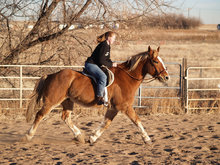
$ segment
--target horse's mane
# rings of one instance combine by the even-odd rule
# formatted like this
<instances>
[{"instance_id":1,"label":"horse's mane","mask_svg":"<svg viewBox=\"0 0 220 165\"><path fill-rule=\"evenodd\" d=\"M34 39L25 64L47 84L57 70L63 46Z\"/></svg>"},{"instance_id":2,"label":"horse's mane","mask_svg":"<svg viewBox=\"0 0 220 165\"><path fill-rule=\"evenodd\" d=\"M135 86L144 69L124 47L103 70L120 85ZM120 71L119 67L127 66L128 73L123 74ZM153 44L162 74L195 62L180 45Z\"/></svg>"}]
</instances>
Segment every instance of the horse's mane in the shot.
<instances>
[{"instance_id":1,"label":"horse's mane","mask_svg":"<svg viewBox=\"0 0 220 165\"><path fill-rule=\"evenodd\" d=\"M142 61L148 57L146 54L148 52L144 52L140 53L136 55L129 57L127 61L125 62L124 63L125 67L127 67L129 71L131 71L135 69L138 65L140 61Z\"/></svg>"}]
</instances>

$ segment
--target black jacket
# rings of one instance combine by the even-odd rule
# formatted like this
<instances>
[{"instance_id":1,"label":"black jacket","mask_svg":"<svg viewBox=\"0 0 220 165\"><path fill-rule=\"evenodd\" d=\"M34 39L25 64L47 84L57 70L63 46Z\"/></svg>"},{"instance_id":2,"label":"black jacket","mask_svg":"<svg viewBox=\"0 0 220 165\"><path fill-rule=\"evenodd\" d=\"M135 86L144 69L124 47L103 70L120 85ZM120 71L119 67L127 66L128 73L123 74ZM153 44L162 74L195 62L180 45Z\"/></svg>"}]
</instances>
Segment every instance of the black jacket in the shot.
<instances>
[{"instance_id":1,"label":"black jacket","mask_svg":"<svg viewBox=\"0 0 220 165\"><path fill-rule=\"evenodd\" d=\"M107 44L107 41L102 41L104 42L99 43L93 52L91 56L87 58L86 62L90 63L97 64L99 67L103 65L109 67L107 68L111 68L113 63L110 58L110 45Z\"/></svg>"}]
</instances>

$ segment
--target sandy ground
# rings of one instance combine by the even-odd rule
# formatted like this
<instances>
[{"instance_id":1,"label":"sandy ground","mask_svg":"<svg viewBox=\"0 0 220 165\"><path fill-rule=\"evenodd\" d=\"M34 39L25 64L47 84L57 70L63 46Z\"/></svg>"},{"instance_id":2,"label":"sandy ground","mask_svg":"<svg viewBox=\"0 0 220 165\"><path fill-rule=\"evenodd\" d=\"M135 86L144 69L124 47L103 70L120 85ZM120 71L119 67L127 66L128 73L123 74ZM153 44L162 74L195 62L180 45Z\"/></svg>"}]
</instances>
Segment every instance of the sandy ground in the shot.
<instances>
[{"instance_id":1,"label":"sandy ground","mask_svg":"<svg viewBox=\"0 0 220 165\"><path fill-rule=\"evenodd\" d=\"M117 115L112 124L109 128L92 147L88 142L85 144L80 144L73 140L73 136L70 130L60 118L60 114L54 112L50 114L46 120L42 121L34 138L29 142L22 142L21 139L31 126L31 124L25 122L24 117L17 117L14 119L1 116L0 127L0 164L9 164L13 165L18 164L57 164L108 164L139 165L146 164L205 164L220 164L220 118L219 114L167 115L158 115L140 116L143 124L153 141L152 146L146 145L143 142L139 131L127 117L122 114ZM100 124L104 116L80 116L75 120L75 124L85 133L87 142L89 137Z\"/></svg>"}]
</instances>

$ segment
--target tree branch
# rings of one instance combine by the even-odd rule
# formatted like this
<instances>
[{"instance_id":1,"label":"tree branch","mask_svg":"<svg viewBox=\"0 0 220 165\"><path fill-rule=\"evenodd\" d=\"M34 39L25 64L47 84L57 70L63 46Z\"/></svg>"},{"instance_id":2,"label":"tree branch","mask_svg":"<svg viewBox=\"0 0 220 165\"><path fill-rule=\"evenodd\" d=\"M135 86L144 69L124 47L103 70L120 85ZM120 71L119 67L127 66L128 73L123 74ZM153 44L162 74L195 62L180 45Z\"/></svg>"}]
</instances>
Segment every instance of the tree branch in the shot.
<instances>
[{"instance_id":1,"label":"tree branch","mask_svg":"<svg viewBox=\"0 0 220 165\"><path fill-rule=\"evenodd\" d=\"M43 24L48 18L61 0L53 0L53 1L46 11L44 12L42 9L41 15L33 28L20 44L14 49L13 49L7 57L3 59L2 64L7 64L12 63L13 59L20 53L28 49L29 48L34 46L40 43L54 39L60 36L65 32L66 32L73 22L79 18L87 8L92 1L93 0L87 0L86 4L82 7L80 11L72 18L71 18L70 22L68 22L67 26L61 30L55 33L50 34L46 34L42 36L41 36L34 40L35 36L37 35L40 30L41 26L43 26ZM47 8L45 6L47 2L46 2L43 8Z\"/></svg>"}]
</instances>

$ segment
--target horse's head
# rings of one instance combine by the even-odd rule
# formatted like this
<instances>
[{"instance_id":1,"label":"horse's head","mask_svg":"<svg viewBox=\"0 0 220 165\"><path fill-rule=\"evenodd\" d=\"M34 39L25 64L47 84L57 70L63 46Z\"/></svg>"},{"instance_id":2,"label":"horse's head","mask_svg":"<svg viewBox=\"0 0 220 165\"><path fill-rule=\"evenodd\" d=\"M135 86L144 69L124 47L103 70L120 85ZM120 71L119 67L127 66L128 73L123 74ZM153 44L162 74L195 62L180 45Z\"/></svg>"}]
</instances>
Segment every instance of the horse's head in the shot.
<instances>
[{"instance_id":1,"label":"horse's head","mask_svg":"<svg viewBox=\"0 0 220 165\"><path fill-rule=\"evenodd\" d=\"M156 50L151 49L151 47L149 45L147 53L149 61L147 65L147 70L150 75L159 80L159 81L164 83L165 82L168 80L169 80L169 75L163 62L161 58L158 56L160 47L156 48L158 49Z\"/></svg>"}]
</instances>

